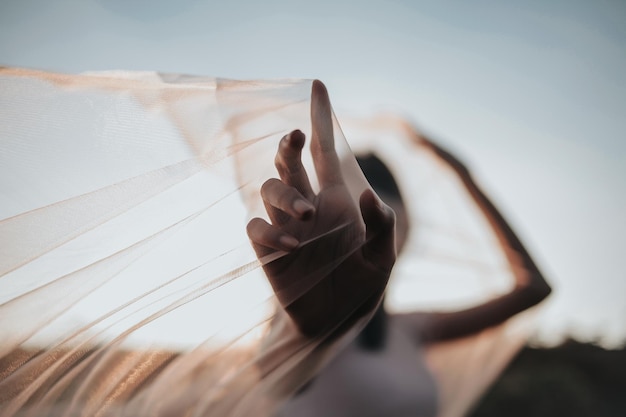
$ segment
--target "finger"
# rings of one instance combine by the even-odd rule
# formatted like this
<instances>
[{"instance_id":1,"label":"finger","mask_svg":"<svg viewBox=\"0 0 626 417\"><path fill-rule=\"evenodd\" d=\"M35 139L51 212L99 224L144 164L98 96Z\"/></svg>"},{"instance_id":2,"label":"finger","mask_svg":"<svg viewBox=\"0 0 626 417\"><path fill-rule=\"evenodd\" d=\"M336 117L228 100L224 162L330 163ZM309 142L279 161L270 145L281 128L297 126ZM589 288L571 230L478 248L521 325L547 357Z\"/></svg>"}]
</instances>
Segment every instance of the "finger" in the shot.
<instances>
[{"instance_id":1,"label":"finger","mask_svg":"<svg viewBox=\"0 0 626 417\"><path fill-rule=\"evenodd\" d=\"M275 158L275 165L278 171L280 177L283 182L294 187L303 195L308 199L313 199L314 196L307 173L301 161L301 154L305 141L305 135L299 130L295 130L284 136L280 141L278 151Z\"/></svg>"},{"instance_id":2,"label":"finger","mask_svg":"<svg viewBox=\"0 0 626 417\"><path fill-rule=\"evenodd\" d=\"M309 218L313 215L315 208L299 191L277 179L269 179L261 186L261 196L265 204L266 209L271 220L274 225L284 224L290 217L305 220Z\"/></svg>"},{"instance_id":3,"label":"finger","mask_svg":"<svg viewBox=\"0 0 626 417\"><path fill-rule=\"evenodd\" d=\"M294 237L284 232L278 228L267 223L264 219L258 218L253 218L248 224L246 229L248 236L252 242L256 253L259 258L264 256L277 250L289 252L293 250L299 245L299 241Z\"/></svg>"},{"instance_id":4,"label":"finger","mask_svg":"<svg viewBox=\"0 0 626 417\"><path fill-rule=\"evenodd\" d=\"M340 163L335 148L333 130L332 111L327 90L323 83L318 80L314 80L312 86L311 109L312 134L311 141L311 150L317 175L321 188L343 183L343 179L341 174Z\"/></svg>"},{"instance_id":5,"label":"finger","mask_svg":"<svg viewBox=\"0 0 626 417\"><path fill-rule=\"evenodd\" d=\"M395 238L395 214L392 209L381 201L370 188L361 194L360 201L360 205L362 216L366 226L366 242L362 250L365 259L366 259L379 269L390 272L395 262L396 257Z\"/></svg>"}]
</instances>

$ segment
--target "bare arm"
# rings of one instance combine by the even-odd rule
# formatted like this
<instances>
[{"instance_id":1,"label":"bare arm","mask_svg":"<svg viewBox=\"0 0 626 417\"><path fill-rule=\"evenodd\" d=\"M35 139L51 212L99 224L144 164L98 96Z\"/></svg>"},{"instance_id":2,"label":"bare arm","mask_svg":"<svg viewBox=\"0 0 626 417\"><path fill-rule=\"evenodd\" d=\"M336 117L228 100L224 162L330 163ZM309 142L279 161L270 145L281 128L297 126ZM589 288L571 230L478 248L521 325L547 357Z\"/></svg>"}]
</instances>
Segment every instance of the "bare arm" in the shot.
<instances>
[{"instance_id":1,"label":"bare arm","mask_svg":"<svg viewBox=\"0 0 626 417\"><path fill-rule=\"evenodd\" d=\"M423 315L415 314L413 318L415 323L420 322L426 325L414 325L421 341L434 341L451 339L466 336L503 322L513 316L539 303L550 294L551 289L529 254L515 233L498 210L480 188L475 183L466 167L455 157L447 151L430 141L422 139L441 160L448 164L457 175L489 223L500 245L515 279L514 289L509 293L501 296L475 307L455 312L445 313L431 313L425 321ZM410 314L407 319L411 319Z\"/></svg>"}]
</instances>

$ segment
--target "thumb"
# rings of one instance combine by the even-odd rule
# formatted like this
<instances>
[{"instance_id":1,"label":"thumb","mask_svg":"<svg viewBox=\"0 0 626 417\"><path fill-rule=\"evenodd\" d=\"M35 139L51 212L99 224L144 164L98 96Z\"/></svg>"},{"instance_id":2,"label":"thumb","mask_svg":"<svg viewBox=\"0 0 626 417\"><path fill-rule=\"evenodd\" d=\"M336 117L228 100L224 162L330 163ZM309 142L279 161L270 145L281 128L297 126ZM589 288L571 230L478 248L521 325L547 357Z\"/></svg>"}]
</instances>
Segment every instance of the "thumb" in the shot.
<instances>
[{"instance_id":1,"label":"thumb","mask_svg":"<svg viewBox=\"0 0 626 417\"><path fill-rule=\"evenodd\" d=\"M366 226L366 243L362 249L364 257L378 268L388 273L390 272L395 262L396 257L395 238L395 215L394 211L380 200L373 190L367 189L360 195L360 207L363 219Z\"/></svg>"}]
</instances>

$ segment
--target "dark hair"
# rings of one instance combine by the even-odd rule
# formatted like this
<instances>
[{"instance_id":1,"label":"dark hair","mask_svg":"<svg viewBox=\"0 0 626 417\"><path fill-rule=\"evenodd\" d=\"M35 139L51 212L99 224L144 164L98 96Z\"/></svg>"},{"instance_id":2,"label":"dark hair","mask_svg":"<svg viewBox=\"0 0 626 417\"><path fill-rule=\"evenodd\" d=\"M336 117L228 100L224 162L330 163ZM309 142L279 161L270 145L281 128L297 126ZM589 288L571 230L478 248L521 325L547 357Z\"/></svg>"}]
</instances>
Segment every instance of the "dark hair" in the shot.
<instances>
[{"instance_id":1,"label":"dark hair","mask_svg":"<svg viewBox=\"0 0 626 417\"><path fill-rule=\"evenodd\" d=\"M403 203L402 195L393 175L385 163L373 153L355 157L367 180L377 194L382 194L381 198L385 199L386 197L395 199L402 203Z\"/></svg>"},{"instance_id":2,"label":"dark hair","mask_svg":"<svg viewBox=\"0 0 626 417\"><path fill-rule=\"evenodd\" d=\"M403 204L403 200L398 186L391 172L385 163L372 153L365 155L356 157L358 163L366 178L376 193L381 195L381 199L392 198ZM357 342L359 346L367 350L382 350L385 345L388 317L386 312L383 307L383 300L371 319L357 337Z\"/></svg>"}]
</instances>

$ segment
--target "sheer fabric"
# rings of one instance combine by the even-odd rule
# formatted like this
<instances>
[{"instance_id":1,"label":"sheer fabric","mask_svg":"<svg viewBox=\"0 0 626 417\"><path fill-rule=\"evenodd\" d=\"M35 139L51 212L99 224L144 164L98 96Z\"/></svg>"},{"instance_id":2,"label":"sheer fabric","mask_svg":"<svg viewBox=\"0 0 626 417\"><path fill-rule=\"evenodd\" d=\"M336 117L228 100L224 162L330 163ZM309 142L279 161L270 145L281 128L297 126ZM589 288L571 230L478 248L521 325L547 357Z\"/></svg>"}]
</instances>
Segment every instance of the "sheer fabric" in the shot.
<instances>
[{"instance_id":1,"label":"sheer fabric","mask_svg":"<svg viewBox=\"0 0 626 417\"><path fill-rule=\"evenodd\" d=\"M296 128L310 136L311 126L309 115L311 84L310 80L240 81L166 74L122 72L66 75L8 68L0 69L0 367L0 412L2 416L42 415L59 416L150 415L231 416L268 415L314 374L364 323L359 320L342 340L305 339L290 331L289 318L277 312L275 296L260 266L283 255L278 252L258 261L244 230L252 217L266 217L258 190L266 179L277 176L273 163L279 139ZM392 116L342 122L350 147L335 119L335 146L354 200L368 187L352 153L374 151L389 162L408 201L413 230L404 253L396 265L387 296L388 308L395 311L453 309L483 301L510 289L513 278L489 229L453 174L422 145L419 134L405 122ZM522 317L474 336L425 348L426 360L437 381L439 416L463 415L524 341L529 320ZM345 224L331 232L334 255L311 271L304 281L281 290L288 299L297 300L342 258L357 250L351 238L355 225ZM311 156L307 149L302 158L315 187ZM312 368L299 366L316 354L322 358Z\"/></svg>"}]
</instances>

